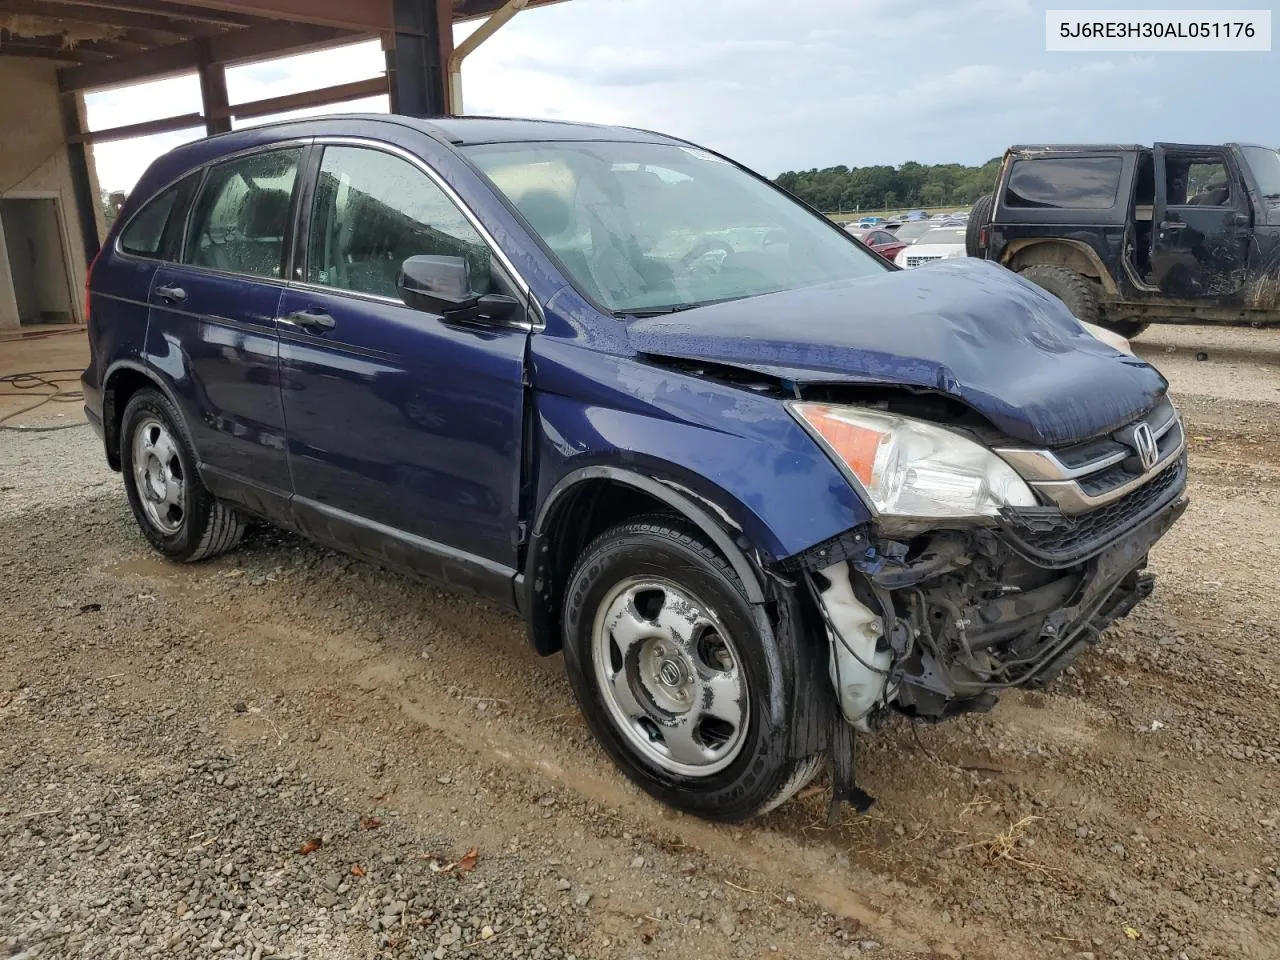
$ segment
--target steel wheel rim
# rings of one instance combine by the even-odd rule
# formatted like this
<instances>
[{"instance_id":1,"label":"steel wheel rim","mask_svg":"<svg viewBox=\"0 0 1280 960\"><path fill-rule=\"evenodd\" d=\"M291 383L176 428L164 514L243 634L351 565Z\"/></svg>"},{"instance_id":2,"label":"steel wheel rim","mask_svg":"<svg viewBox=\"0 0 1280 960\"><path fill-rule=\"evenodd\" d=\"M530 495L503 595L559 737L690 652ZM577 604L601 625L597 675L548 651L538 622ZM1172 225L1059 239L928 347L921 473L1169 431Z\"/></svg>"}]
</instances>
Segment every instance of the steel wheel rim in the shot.
<instances>
[{"instance_id":1,"label":"steel wheel rim","mask_svg":"<svg viewBox=\"0 0 1280 960\"><path fill-rule=\"evenodd\" d=\"M592 631L592 652L597 685L614 725L631 747L646 760L667 772L687 777L708 777L728 767L743 749L749 724L750 702L745 672L736 646L713 609L686 590L660 578L636 577L623 580L608 591L597 609Z\"/></svg>"},{"instance_id":2,"label":"steel wheel rim","mask_svg":"<svg viewBox=\"0 0 1280 960\"><path fill-rule=\"evenodd\" d=\"M167 426L155 417L147 417L140 422L134 431L132 445L132 470L138 497L147 520L158 530L167 535L174 535L181 529L185 516L185 478L177 444Z\"/></svg>"}]
</instances>

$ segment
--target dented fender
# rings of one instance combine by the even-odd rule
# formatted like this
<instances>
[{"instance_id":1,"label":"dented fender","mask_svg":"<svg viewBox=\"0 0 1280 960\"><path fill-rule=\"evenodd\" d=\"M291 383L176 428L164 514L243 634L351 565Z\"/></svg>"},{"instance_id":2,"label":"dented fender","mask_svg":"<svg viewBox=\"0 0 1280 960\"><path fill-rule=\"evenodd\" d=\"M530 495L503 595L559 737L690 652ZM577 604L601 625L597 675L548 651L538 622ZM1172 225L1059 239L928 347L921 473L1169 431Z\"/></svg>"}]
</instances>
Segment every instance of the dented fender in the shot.
<instances>
[{"instance_id":1,"label":"dented fender","mask_svg":"<svg viewBox=\"0 0 1280 960\"><path fill-rule=\"evenodd\" d=\"M535 403L537 455L537 501L540 511L558 485L587 468L608 466L650 479L701 504L765 567L870 520L870 512L831 460L787 413L782 400L680 372L645 365L633 359L584 349L550 338L535 338L533 349L538 353ZM572 377L575 397L555 388Z\"/></svg>"}]
</instances>

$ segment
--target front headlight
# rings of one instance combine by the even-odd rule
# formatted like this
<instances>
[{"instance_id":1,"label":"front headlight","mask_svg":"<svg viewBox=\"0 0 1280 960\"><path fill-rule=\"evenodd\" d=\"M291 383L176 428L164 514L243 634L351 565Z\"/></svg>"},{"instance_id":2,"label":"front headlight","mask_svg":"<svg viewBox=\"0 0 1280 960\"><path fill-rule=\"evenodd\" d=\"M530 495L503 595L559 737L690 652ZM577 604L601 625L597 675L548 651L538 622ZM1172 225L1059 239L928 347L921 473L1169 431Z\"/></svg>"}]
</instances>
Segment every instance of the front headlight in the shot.
<instances>
[{"instance_id":1,"label":"front headlight","mask_svg":"<svg viewBox=\"0 0 1280 960\"><path fill-rule=\"evenodd\" d=\"M1031 507L1038 502L1028 486L1010 466L991 451L947 429L917 420L858 407L809 402L789 402L786 407L839 464L846 466L879 514L927 518L958 518L997 515L1002 506Z\"/></svg>"}]
</instances>

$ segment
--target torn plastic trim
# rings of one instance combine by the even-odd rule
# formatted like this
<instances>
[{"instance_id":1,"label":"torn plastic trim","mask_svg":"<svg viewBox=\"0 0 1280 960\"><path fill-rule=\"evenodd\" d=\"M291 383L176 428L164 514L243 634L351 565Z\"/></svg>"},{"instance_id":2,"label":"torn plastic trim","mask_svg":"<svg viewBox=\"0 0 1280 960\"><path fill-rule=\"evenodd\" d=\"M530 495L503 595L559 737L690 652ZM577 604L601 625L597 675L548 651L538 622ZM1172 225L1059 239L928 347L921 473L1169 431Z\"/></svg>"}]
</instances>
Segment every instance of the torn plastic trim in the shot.
<instances>
[{"instance_id":1,"label":"torn plastic trim","mask_svg":"<svg viewBox=\"0 0 1280 960\"><path fill-rule=\"evenodd\" d=\"M857 599L853 588L852 573L847 560L841 560L819 572L820 578L807 573L806 580L824 622L829 642L829 676L845 719L855 729L870 733L869 718L876 709L886 705L897 688L890 689L892 651L885 637L884 618Z\"/></svg>"}]
</instances>

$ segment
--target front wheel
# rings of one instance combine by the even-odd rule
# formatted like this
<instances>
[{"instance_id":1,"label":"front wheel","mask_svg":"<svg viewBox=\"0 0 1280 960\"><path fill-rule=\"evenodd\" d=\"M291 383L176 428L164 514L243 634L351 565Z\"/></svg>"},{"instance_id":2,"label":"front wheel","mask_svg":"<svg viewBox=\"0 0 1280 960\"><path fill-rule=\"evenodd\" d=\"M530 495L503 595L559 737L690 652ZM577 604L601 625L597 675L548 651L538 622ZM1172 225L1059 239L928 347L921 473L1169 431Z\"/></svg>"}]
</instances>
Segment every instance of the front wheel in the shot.
<instances>
[{"instance_id":1,"label":"front wheel","mask_svg":"<svg viewBox=\"0 0 1280 960\"><path fill-rule=\"evenodd\" d=\"M163 394L146 388L132 395L124 411L120 434L120 456L127 495L137 523L152 546L171 559L186 562L201 561L230 549L238 543L245 529L242 519L231 507L215 499L203 485L196 468L196 457L180 414Z\"/></svg>"},{"instance_id":2,"label":"front wheel","mask_svg":"<svg viewBox=\"0 0 1280 960\"><path fill-rule=\"evenodd\" d=\"M794 747L789 720L801 684L794 638L782 629L775 632L761 612L753 609L730 565L678 519L654 515L620 525L604 533L587 548L572 571L566 596L564 649L568 674L577 698L596 737L624 772L651 795L684 811L714 820L740 821L772 809L806 784L818 770L823 756Z\"/></svg>"}]
</instances>

